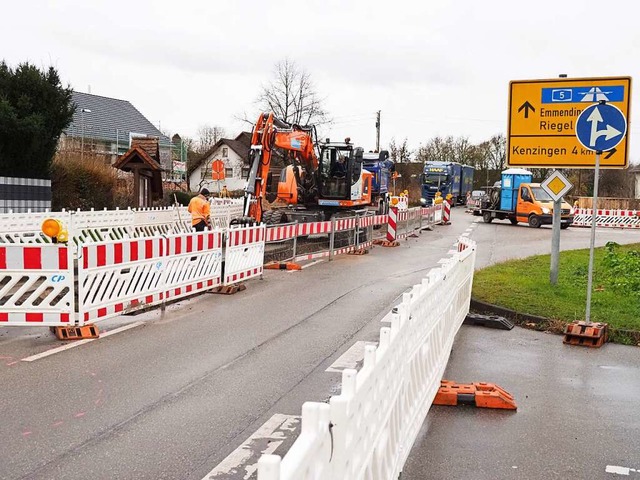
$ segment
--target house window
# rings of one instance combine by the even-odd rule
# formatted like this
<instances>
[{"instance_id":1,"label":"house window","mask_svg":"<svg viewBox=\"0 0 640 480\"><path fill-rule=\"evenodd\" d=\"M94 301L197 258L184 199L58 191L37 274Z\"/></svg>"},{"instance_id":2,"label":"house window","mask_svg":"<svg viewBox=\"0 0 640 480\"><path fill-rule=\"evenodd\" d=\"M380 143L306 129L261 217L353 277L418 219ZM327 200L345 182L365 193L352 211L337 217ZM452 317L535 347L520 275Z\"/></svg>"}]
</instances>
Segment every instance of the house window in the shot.
<instances>
[{"instance_id":1,"label":"house window","mask_svg":"<svg viewBox=\"0 0 640 480\"><path fill-rule=\"evenodd\" d=\"M249 175L250 169L249 167L242 167L242 178L244 179L248 179Z\"/></svg>"},{"instance_id":2,"label":"house window","mask_svg":"<svg viewBox=\"0 0 640 480\"><path fill-rule=\"evenodd\" d=\"M228 149L227 147L223 147L222 150L222 157L224 158L228 158Z\"/></svg>"},{"instance_id":3,"label":"house window","mask_svg":"<svg viewBox=\"0 0 640 480\"><path fill-rule=\"evenodd\" d=\"M227 167L226 169L225 167L225 177L230 178L234 177L233 176L233 168L231 168Z\"/></svg>"}]
</instances>

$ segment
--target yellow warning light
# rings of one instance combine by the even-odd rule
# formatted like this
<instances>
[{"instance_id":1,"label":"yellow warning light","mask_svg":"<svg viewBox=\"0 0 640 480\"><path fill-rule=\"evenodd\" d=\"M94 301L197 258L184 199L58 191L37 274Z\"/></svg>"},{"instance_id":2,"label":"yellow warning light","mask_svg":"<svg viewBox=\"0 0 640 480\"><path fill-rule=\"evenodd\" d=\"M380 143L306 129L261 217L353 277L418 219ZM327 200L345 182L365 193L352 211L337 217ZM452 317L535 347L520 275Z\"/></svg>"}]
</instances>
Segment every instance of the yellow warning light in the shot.
<instances>
[{"instance_id":1,"label":"yellow warning light","mask_svg":"<svg viewBox=\"0 0 640 480\"><path fill-rule=\"evenodd\" d=\"M67 243L69 239L68 231L66 230L61 230L58 235L57 237L57 241L60 243Z\"/></svg>"},{"instance_id":2,"label":"yellow warning light","mask_svg":"<svg viewBox=\"0 0 640 480\"><path fill-rule=\"evenodd\" d=\"M43 221L41 228L42 232L47 236L51 238L57 237L63 229L63 225L59 220L52 218L48 218Z\"/></svg>"},{"instance_id":3,"label":"yellow warning light","mask_svg":"<svg viewBox=\"0 0 640 480\"><path fill-rule=\"evenodd\" d=\"M399 201L398 197L392 197L391 199L391 203L393 206L397 205Z\"/></svg>"}]
</instances>

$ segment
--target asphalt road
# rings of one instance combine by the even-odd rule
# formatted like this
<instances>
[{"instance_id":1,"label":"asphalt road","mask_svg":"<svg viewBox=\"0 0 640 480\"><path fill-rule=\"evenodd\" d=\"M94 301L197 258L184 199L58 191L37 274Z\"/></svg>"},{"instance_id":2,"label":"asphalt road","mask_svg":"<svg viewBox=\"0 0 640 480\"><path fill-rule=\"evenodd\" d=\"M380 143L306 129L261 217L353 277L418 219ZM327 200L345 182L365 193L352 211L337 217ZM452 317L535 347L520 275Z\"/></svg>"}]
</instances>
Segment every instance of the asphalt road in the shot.
<instances>
[{"instance_id":1,"label":"asphalt road","mask_svg":"<svg viewBox=\"0 0 640 480\"><path fill-rule=\"evenodd\" d=\"M340 374L324 371L356 341L378 341L379 321L403 293L440 260L475 218L455 208L452 224L409 240L396 249L375 248L366 256L341 256L299 272L267 271L263 280L249 281L247 290L232 296L203 295L170 307L163 316L156 312L109 321L103 329L140 322L135 328L27 363L20 360L60 345L43 330L0 330L0 439L0 478L75 479L97 478L142 479L201 479L275 414L299 415L303 401L322 401L339 391ZM525 438L544 442L545 449L522 448L507 462L510 476L525 464L524 455L544 473L544 452L568 449L563 460L569 465L581 459L563 436L554 441L554 426L548 420L565 416L567 407L576 414L585 401L599 403L590 412L606 410L611 400L602 389L590 397L578 390L561 406L547 396L557 391L552 377L544 378L537 414L528 414L527 402L512 416L432 410L425 425L437 426L423 431L402 478L510 478L501 470L452 467L463 456L487 457L482 441L461 450L451 442L450 417L460 418L456 438L462 442L471 429L483 441L483 429L496 429L490 418L521 424L494 442L511 449ZM571 366L581 384L583 370L563 361L563 353L530 352L531 363L510 347L520 343L561 345L560 338L516 329L508 333L514 340L506 342L493 331L462 329L447 372L462 380L477 381L480 374L521 396L513 377L536 378ZM619 401L632 410L625 427L613 425L620 442L620 460L611 457L614 466L634 461L623 449L638 452L638 387L640 350L609 345L597 353L570 353L580 359L623 352L601 361L603 373L623 368L616 391L624 390L629 402ZM549 251L551 228L535 230L498 222L476 227L470 236L478 241L478 267L508 258ZM588 229L563 230L562 247L588 247ZM605 231L598 243L611 239L621 242L640 241L640 232ZM596 435L580 439L581 451L588 455L587 445L601 449L597 442L609 436ZM485 373L476 367L481 363L493 365ZM289 440L275 453L285 453ZM590 418L583 421L590 426L598 420ZM550 478L523 475L519 478ZM504 355L496 360L494 350Z\"/></svg>"}]
</instances>

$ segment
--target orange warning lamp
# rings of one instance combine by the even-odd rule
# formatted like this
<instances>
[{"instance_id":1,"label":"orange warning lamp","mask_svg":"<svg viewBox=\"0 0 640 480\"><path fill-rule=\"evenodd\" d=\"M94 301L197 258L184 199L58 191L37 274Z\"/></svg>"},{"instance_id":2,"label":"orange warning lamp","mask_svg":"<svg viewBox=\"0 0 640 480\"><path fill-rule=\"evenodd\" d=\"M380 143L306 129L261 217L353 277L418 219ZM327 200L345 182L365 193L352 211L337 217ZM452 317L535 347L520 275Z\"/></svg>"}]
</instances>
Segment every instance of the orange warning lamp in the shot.
<instances>
[{"instance_id":1,"label":"orange warning lamp","mask_svg":"<svg viewBox=\"0 0 640 480\"><path fill-rule=\"evenodd\" d=\"M43 221L41 228L42 232L47 236L51 238L54 243L61 242L68 242L68 232L64 228L64 226L61 221L53 218L48 218Z\"/></svg>"},{"instance_id":2,"label":"orange warning lamp","mask_svg":"<svg viewBox=\"0 0 640 480\"><path fill-rule=\"evenodd\" d=\"M397 197L392 197L391 199L391 203L394 207L395 206L398 204L399 200L399 198Z\"/></svg>"}]
</instances>

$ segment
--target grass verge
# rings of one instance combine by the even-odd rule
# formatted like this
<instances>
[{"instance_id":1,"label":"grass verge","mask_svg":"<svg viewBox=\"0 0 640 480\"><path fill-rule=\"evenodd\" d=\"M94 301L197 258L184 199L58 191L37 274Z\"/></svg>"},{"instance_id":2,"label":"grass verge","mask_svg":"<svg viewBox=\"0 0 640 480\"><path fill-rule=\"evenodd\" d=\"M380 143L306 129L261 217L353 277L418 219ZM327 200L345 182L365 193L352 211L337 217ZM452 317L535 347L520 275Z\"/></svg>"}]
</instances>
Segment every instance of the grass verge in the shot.
<instances>
[{"instance_id":1,"label":"grass verge","mask_svg":"<svg viewBox=\"0 0 640 480\"><path fill-rule=\"evenodd\" d=\"M514 260L492 266L476 272L472 294L475 299L522 313L544 317L550 320L542 327L552 331L561 331L566 323L576 320L584 320L585 312L589 249L561 252L558 285L552 286L549 281L550 255L535 256L520 260ZM640 255L640 243L623 246L617 246L613 249L599 248L595 250L594 276L591 309L591 320L595 322L607 322L612 330L612 340L627 344L636 344L636 336L625 331L640 332L640 293L623 281L635 275L636 266L628 260ZM623 269L628 264L628 271Z\"/></svg>"}]
</instances>

